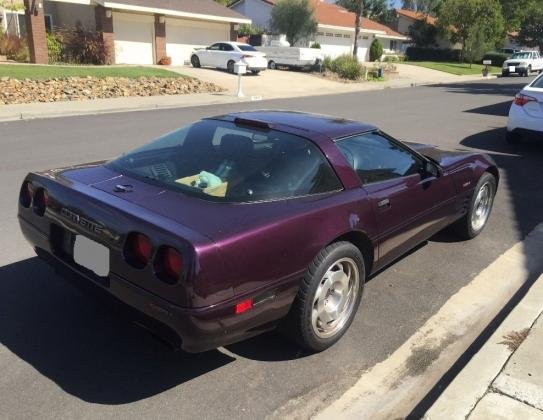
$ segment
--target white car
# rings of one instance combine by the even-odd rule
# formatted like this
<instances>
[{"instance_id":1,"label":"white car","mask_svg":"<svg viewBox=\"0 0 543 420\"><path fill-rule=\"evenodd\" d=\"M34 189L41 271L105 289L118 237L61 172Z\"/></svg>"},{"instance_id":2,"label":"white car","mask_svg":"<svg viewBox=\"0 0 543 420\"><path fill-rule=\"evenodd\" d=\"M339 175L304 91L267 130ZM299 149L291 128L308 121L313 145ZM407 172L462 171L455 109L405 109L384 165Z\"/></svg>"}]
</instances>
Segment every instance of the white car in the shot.
<instances>
[{"instance_id":1,"label":"white car","mask_svg":"<svg viewBox=\"0 0 543 420\"><path fill-rule=\"evenodd\" d=\"M502 68L502 76L508 76L515 73L522 76L530 76L533 71L543 71L543 59L538 51L523 51L514 53L512 57L504 62Z\"/></svg>"},{"instance_id":2,"label":"white car","mask_svg":"<svg viewBox=\"0 0 543 420\"><path fill-rule=\"evenodd\" d=\"M516 143L524 137L543 137L543 74L542 74L524 88L521 92L516 95L513 103L510 108L506 134L506 140L511 143Z\"/></svg>"},{"instance_id":3,"label":"white car","mask_svg":"<svg viewBox=\"0 0 543 420\"><path fill-rule=\"evenodd\" d=\"M256 74L266 69L268 64L265 54L256 50L253 46L246 44L235 42L218 42L204 49L194 51L191 57L191 63L193 67L208 66L223 69L227 69L229 72L234 73L234 67L235 63L240 62L247 65L247 71Z\"/></svg>"}]
</instances>

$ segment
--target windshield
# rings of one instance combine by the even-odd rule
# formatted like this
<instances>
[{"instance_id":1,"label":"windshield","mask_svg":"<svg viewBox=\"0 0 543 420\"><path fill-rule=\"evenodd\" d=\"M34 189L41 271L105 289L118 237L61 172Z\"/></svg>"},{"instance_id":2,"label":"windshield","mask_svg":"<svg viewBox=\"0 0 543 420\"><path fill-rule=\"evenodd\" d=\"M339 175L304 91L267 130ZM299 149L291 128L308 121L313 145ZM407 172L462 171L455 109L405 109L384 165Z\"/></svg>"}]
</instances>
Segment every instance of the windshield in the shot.
<instances>
[{"instance_id":1,"label":"windshield","mask_svg":"<svg viewBox=\"0 0 543 420\"><path fill-rule=\"evenodd\" d=\"M529 52L520 52L522 53L517 53L513 54L512 58L515 59L527 59L531 58L531 53Z\"/></svg>"},{"instance_id":2,"label":"windshield","mask_svg":"<svg viewBox=\"0 0 543 420\"><path fill-rule=\"evenodd\" d=\"M543 74L536 78L530 86L535 88L539 88L543 89Z\"/></svg>"},{"instance_id":3,"label":"windshield","mask_svg":"<svg viewBox=\"0 0 543 420\"><path fill-rule=\"evenodd\" d=\"M122 173L165 188L211 200L229 202L245 202L280 199L341 190L341 185L329 163L316 145L306 139L279 131L237 126L233 123L215 120L203 120L168 134L109 163L110 167Z\"/></svg>"},{"instance_id":4,"label":"windshield","mask_svg":"<svg viewBox=\"0 0 543 420\"><path fill-rule=\"evenodd\" d=\"M253 46L249 45L241 44L242 45L237 44L238 48L242 51L251 51L255 52L257 51Z\"/></svg>"}]
</instances>

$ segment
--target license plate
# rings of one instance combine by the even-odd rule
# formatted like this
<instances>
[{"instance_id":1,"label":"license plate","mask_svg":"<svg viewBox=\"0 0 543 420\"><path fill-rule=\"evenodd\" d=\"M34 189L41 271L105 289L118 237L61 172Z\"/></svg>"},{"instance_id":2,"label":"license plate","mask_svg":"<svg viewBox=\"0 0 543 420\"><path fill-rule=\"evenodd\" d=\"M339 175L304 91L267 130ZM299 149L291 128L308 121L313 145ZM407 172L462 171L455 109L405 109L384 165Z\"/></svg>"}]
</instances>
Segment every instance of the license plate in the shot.
<instances>
[{"instance_id":1,"label":"license plate","mask_svg":"<svg viewBox=\"0 0 543 420\"><path fill-rule=\"evenodd\" d=\"M106 277L109 273L109 249L106 247L82 235L76 235L74 246L73 258L76 263L92 271L97 275L101 277Z\"/></svg>"},{"instance_id":2,"label":"license plate","mask_svg":"<svg viewBox=\"0 0 543 420\"><path fill-rule=\"evenodd\" d=\"M509 66L509 72L515 72L515 68L516 70L515 66Z\"/></svg>"}]
</instances>

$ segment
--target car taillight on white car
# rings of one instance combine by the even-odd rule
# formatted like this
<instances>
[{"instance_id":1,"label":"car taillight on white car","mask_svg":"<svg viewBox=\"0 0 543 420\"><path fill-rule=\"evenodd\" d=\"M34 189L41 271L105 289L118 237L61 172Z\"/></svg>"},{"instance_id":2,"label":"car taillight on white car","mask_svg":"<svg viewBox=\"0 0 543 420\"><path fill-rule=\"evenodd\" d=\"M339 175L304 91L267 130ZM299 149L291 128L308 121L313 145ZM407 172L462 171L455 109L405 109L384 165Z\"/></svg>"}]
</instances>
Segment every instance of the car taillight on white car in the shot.
<instances>
[{"instance_id":1,"label":"car taillight on white car","mask_svg":"<svg viewBox=\"0 0 543 420\"><path fill-rule=\"evenodd\" d=\"M514 104L522 107L523 106L530 102L537 102L537 99L533 97L520 93L516 95L514 100Z\"/></svg>"}]
</instances>

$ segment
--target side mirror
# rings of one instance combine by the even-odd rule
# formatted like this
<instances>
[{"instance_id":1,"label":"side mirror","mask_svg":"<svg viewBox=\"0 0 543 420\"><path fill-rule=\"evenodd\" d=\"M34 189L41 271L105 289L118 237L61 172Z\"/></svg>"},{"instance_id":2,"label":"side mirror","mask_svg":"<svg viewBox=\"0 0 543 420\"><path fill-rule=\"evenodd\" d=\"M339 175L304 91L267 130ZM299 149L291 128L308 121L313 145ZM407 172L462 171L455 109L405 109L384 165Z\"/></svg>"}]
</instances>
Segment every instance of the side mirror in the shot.
<instances>
[{"instance_id":1,"label":"side mirror","mask_svg":"<svg viewBox=\"0 0 543 420\"><path fill-rule=\"evenodd\" d=\"M425 179L431 177L438 178L443 174L441 167L435 163L428 160L425 160L423 164L423 170Z\"/></svg>"}]
</instances>

